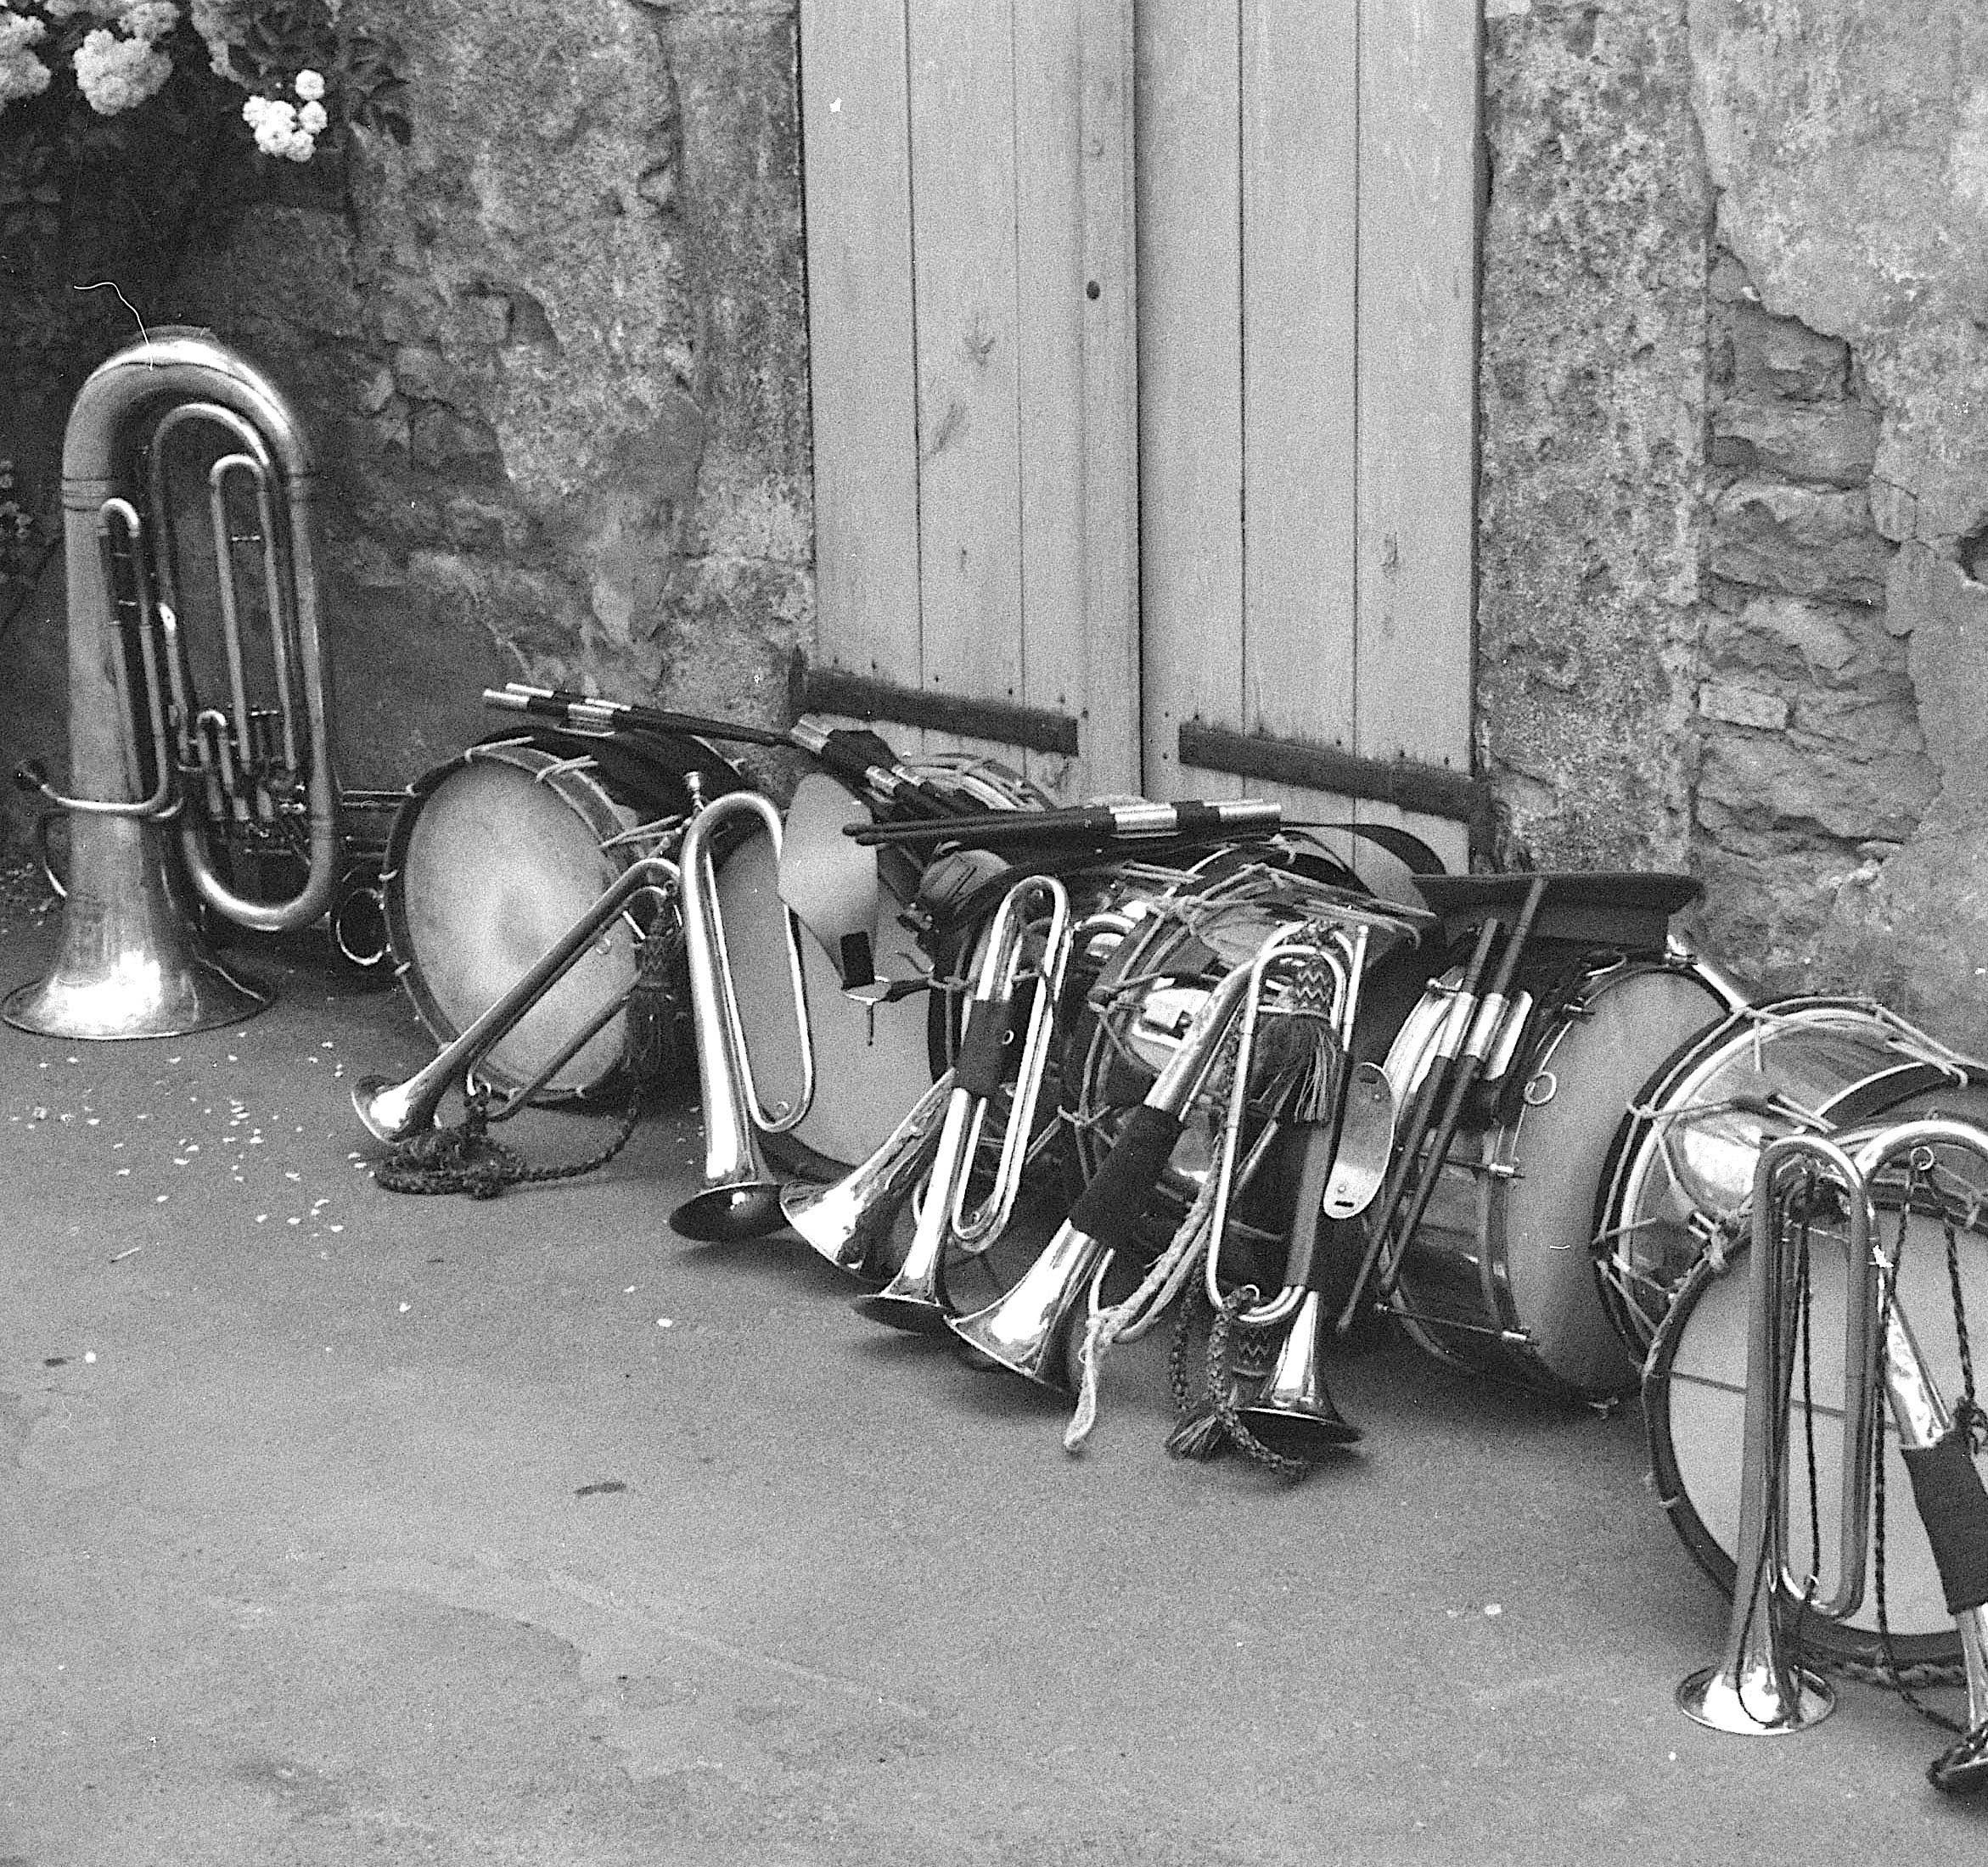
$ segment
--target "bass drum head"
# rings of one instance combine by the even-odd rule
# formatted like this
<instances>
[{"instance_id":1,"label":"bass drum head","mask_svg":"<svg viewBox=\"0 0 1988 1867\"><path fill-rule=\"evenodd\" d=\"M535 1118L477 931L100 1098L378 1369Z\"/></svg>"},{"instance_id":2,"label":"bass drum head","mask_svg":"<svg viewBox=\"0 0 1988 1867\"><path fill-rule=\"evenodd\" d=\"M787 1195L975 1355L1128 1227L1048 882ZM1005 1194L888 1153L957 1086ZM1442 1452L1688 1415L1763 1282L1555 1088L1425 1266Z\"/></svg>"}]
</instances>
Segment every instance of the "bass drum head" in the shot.
<instances>
[{"instance_id":1,"label":"bass drum head","mask_svg":"<svg viewBox=\"0 0 1988 1867\"><path fill-rule=\"evenodd\" d=\"M1744 1446L1749 1300L1749 1253L1744 1247L1728 1254L1722 1270L1701 1259L1655 1335L1643 1389L1650 1455L1658 1495L1692 1557L1729 1597L1732 1594ZM1817 1229L1811 1238L1812 1332L1807 1406L1798 1358L1789 1414L1789 1561L1799 1568L1809 1561L1811 1517L1819 1514L1823 1527L1823 1594L1834 1587L1839 1571L1834 1547L1843 1438L1844 1254L1840 1234ZM1946 1663L1958 1657L1958 1641L1888 1410L1880 1401L1885 1488L1884 1567L1886 1613L1900 1664ZM1941 1221L1918 1211L1907 1219L1899 1299L1936 1388L1951 1407L1965 1392ZM1804 1637L1811 1646L1845 1657L1880 1663L1873 1546L1863 1606L1845 1623L1808 1618ZM1988 1336L1988 1238L1964 1230L1957 1236L1960 1278L1976 1355ZM1806 1448L1809 1419L1813 1419L1820 1512L1811 1512ZM1878 1213L1884 1240L1895 1239L1899 1215L1895 1208Z\"/></svg>"},{"instance_id":2,"label":"bass drum head","mask_svg":"<svg viewBox=\"0 0 1988 1867\"><path fill-rule=\"evenodd\" d=\"M446 1046L509 990L620 876L628 861L657 847L655 839L615 842L645 822L682 815L688 798L677 775L622 753L609 771L604 761L543 737L477 745L419 781L396 817L383 877L390 942L403 982L424 1024L438 1045ZM625 997L637 978L640 903L615 922L477 1065L478 1076L504 1090L528 1084L612 1001ZM537 1098L549 1102L604 1091L616 1074L625 1048L624 1019L617 1014L555 1072Z\"/></svg>"},{"instance_id":3,"label":"bass drum head","mask_svg":"<svg viewBox=\"0 0 1988 1867\"><path fill-rule=\"evenodd\" d=\"M1445 1359L1582 1400L1604 1400L1635 1391L1641 1362L1613 1326L1595 1277L1592 1227L1597 1184L1622 1113L1657 1062L1720 1014L1727 1001L1703 975L1679 967L1634 963L1589 977L1564 1004L1545 1007L1543 1029L1515 1065L1517 1093L1497 1127L1453 1144L1435 1194L1405 1257L1396 1298L1407 1334Z\"/></svg>"},{"instance_id":4,"label":"bass drum head","mask_svg":"<svg viewBox=\"0 0 1988 1867\"><path fill-rule=\"evenodd\" d=\"M1644 1085L1612 1148L1596 1214L1596 1231L1607 1243L1602 1270L1609 1310L1628 1340L1644 1349L1672 1297L1699 1259L1712 1229L1746 1208L1762 1141L1793 1130L1797 1118L1733 1104L1771 1090L1821 1119L1829 1130L1849 1128L1897 1109L1943 1104L1959 1113L1983 1107L1981 1091L1923 1057L1890 1014L1866 1000L1806 997L1747 1007L1681 1048Z\"/></svg>"}]
</instances>

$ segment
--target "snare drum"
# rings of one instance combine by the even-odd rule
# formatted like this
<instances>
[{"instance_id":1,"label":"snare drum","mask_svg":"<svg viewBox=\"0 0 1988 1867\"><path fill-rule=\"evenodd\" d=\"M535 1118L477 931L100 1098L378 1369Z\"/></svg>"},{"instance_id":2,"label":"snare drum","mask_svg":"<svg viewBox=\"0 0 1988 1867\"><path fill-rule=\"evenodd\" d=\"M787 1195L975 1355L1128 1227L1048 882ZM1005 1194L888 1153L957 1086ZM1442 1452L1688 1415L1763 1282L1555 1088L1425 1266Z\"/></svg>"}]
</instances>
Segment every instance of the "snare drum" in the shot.
<instances>
[{"instance_id":1,"label":"snare drum","mask_svg":"<svg viewBox=\"0 0 1988 1867\"><path fill-rule=\"evenodd\" d=\"M1489 1126L1453 1138L1424 1215L1406 1251L1391 1302L1410 1338L1446 1361L1586 1400L1611 1399L1633 1391L1640 1366L1604 1311L1590 1252L1596 1188L1622 1113L1657 1062L1730 1007L1717 984L1690 965L1611 958L1564 987L1550 986L1531 966L1520 969L1548 999L1535 1009ZM1384 1067L1403 1107L1441 1022L1445 988L1436 984L1404 1026Z\"/></svg>"},{"instance_id":2,"label":"snare drum","mask_svg":"<svg viewBox=\"0 0 1988 1867\"><path fill-rule=\"evenodd\" d=\"M1693 1558L1729 1596L1732 1593L1744 1440L1749 1294L1748 1246L1741 1243L1718 1259L1700 1258L1655 1332L1643 1389L1651 1459L1657 1494ZM1811 1320L1806 1404L1799 1360L1789 1411L1788 1552L1791 1567L1805 1569L1812 1541L1806 1450L1811 1411L1825 1561L1822 1594L1834 1588L1843 1434L1844 1246L1839 1222L1829 1231L1817 1225L1811 1239ZM1900 1665L1949 1662L1959 1654L1954 1624L1913 1499L1889 1409L1878 1401L1885 1469L1884 1569L1886 1614ZM1898 1297L1933 1381L1951 1405L1965 1391L1940 1219L1916 1211L1907 1218ZM1862 1607L1842 1623L1808 1617L1803 1637L1810 1646L1850 1658L1880 1662L1873 1549ZM1962 1230L1957 1251L1974 1358L1980 1364L1988 1330L1988 1237ZM1899 1213L1881 1206L1877 1218L1888 1247L1895 1240Z\"/></svg>"},{"instance_id":3,"label":"snare drum","mask_svg":"<svg viewBox=\"0 0 1988 1867\"><path fill-rule=\"evenodd\" d=\"M1748 1207L1758 1154L1766 1143L1800 1126L1829 1133L1884 1115L1939 1112L1978 1121L1988 1116L1988 1094L1974 1066L1940 1047L1873 1001L1850 998L1801 997L1743 1008L1682 1047L1643 1088L1610 1151L1596 1216L1598 1262L1605 1304L1625 1339L1639 1353L1647 1348L1665 1309L1711 1238L1723 1229L1734 1231Z\"/></svg>"},{"instance_id":4,"label":"snare drum","mask_svg":"<svg viewBox=\"0 0 1988 1867\"><path fill-rule=\"evenodd\" d=\"M660 851L690 806L683 775L662 756L570 735L542 732L485 742L427 774L415 784L394 818L381 878L394 966L430 1035L444 1046L513 986L637 858ZM531 1081L611 1001L625 997L637 978L639 928L633 917L615 922L478 1063L478 1074L503 1089ZM616 1080L625 1046L624 1019L618 1014L566 1061L539 1094L548 1102L607 1093ZM735 768L699 742L685 741L682 767L696 771L705 796L738 788Z\"/></svg>"}]
</instances>

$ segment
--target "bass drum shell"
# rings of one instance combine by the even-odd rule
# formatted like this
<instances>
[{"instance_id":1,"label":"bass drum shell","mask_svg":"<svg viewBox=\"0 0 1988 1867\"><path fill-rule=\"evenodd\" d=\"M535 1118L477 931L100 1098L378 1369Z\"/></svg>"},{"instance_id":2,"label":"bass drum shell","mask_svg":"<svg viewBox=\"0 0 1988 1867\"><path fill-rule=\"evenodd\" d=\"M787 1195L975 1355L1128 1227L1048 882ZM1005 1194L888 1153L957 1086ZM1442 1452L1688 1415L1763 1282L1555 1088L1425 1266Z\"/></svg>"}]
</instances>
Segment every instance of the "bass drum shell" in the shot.
<instances>
[{"instance_id":1,"label":"bass drum shell","mask_svg":"<svg viewBox=\"0 0 1988 1867\"><path fill-rule=\"evenodd\" d=\"M1611 1149L1595 1214L1605 1300L1619 1329L1639 1353L1645 1350L1673 1297L1721 1224L1732 1226L1749 1204L1754 1171L1764 1144L1795 1129L1795 1119L1732 1106L1733 1098L1771 1085L1835 1132L1894 1112L1946 1113L1969 1120L1988 1119L1988 1085L1957 1079L1961 1068L1929 1061L1922 1044L1880 1006L1856 998L1803 996L1744 1007L1678 1049L1643 1088Z\"/></svg>"},{"instance_id":2,"label":"bass drum shell","mask_svg":"<svg viewBox=\"0 0 1988 1867\"><path fill-rule=\"evenodd\" d=\"M921 990L871 1008L843 993L839 972L817 940L802 929L798 934L817 1062L815 1092L807 1116L784 1134L760 1136L768 1154L792 1169L824 1179L836 1178L870 1157L935 1079L929 1031L932 993ZM794 1029L783 908L778 892L778 865L767 837L756 834L739 844L718 864L716 891L750 1064L761 1098L769 1107L792 1106L801 1092L802 1077ZM873 962L879 979L902 980L928 976L932 967L907 917L914 903L916 875L887 861L879 866L879 906L872 931ZM906 760L907 769L941 788L952 791L974 810L1043 808L1047 796L1029 781L989 759L943 756ZM851 793L851 821L866 814L868 805Z\"/></svg>"},{"instance_id":3,"label":"bass drum shell","mask_svg":"<svg viewBox=\"0 0 1988 1867\"><path fill-rule=\"evenodd\" d=\"M674 844L675 831L642 834L644 825L680 821L691 805L683 771L695 770L705 796L738 788L742 781L726 760L698 741L649 752L625 743L542 732L485 741L420 778L395 816L380 878L395 968L425 1029L444 1048L514 986L637 858ZM612 999L626 996L637 976L638 916L632 912L610 925L594 945L477 1064L477 1076L503 1090L529 1083ZM551 1103L607 1095L618 1087L626 1043L625 1014L618 1014L556 1072L534 1100Z\"/></svg>"},{"instance_id":4,"label":"bass drum shell","mask_svg":"<svg viewBox=\"0 0 1988 1867\"><path fill-rule=\"evenodd\" d=\"M1541 1009L1514 1068L1517 1096L1501 1096L1499 1115L1487 1129L1453 1139L1423 1219L1404 1254L1392 1304L1406 1334L1442 1360L1586 1402L1611 1399L1635 1391L1641 1362L1611 1322L1598 1283L1592 1247L1595 1192L1611 1141L1631 1099L1659 1060L1724 1012L1729 1001L1710 978L1688 966L1654 962L1610 962ZM1390 1055L1388 1073L1403 1104L1418 1056ZM1406 1028L1409 1041L1426 1045L1435 1021L1424 1017Z\"/></svg>"},{"instance_id":5,"label":"bass drum shell","mask_svg":"<svg viewBox=\"0 0 1988 1867\"><path fill-rule=\"evenodd\" d=\"M1643 1388L1654 1487L1675 1529L1696 1562L1729 1597L1732 1593L1742 1473L1749 1309L1749 1247L1741 1244L1719 1260L1700 1259L1654 1335ZM1840 1231L1811 1232L1812 1337L1807 1406L1798 1358L1789 1414L1789 1552L1792 1567L1806 1564L1812 1514L1806 1474L1807 1419L1813 1414L1825 1567L1822 1593L1834 1586L1842 1429L1845 1255ZM1885 1483L1885 1602L1895 1655L1901 1665L1954 1662L1959 1645L1890 1418L1879 1397ZM1940 1219L1917 1210L1909 1216L1899 1286L1900 1301L1937 1389L1951 1407L1965 1391ZM1844 1657L1880 1663L1873 1548L1863 1606L1844 1623L1807 1618L1803 1639L1811 1646ZM1966 1230L1957 1235L1960 1275L1975 1356L1980 1360L1988 1318L1988 1239ZM1886 1243L1896 1239L1896 1208L1878 1213Z\"/></svg>"}]
</instances>

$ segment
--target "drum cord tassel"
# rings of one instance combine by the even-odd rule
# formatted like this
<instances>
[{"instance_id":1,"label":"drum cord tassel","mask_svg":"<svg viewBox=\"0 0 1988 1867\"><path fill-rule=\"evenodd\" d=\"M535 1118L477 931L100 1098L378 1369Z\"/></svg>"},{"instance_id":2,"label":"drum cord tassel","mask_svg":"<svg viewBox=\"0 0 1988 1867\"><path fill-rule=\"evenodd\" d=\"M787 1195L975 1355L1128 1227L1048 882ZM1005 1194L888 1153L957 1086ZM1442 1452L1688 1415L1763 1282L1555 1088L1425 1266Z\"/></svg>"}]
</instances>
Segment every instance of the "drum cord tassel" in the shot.
<instances>
[{"instance_id":1,"label":"drum cord tassel","mask_svg":"<svg viewBox=\"0 0 1988 1867\"><path fill-rule=\"evenodd\" d=\"M670 1035L679 1022L682 1000L677 988L683 948L682 924L674 914L662 917L642 942L637 973L624 1015L628 1035L623 1068L627 1083L621 1107L601 1111L616 1116L617 1130L604 1147L582 1160L546 1167L531 1167L519 1152L487 1134L493 1091L482 1087L466 1096L463 1121L452 1127L418 1133L396 1145L373 1170L373 1180L385 1191L420 1195L460 1193L477 1200L497 1197L509 1186L548 1183L582 1176L609 1163L628 1145L651 1092L666 1080L680 1050Z\"/></svg>"}]
</instances>

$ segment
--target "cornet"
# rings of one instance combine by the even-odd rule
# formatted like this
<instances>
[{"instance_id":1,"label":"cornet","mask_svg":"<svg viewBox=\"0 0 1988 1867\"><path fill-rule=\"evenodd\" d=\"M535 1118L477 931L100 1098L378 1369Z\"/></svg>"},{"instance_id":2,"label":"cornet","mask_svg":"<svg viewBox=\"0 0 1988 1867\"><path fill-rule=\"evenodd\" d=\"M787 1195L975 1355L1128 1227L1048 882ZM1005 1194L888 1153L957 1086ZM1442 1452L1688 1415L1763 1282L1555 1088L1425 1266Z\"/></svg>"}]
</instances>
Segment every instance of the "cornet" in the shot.
<instances>
[{"instance_id":1,"label":"cornet","mask_svg":"<svg viewBox=\"0 0 1988 1867\"><path fill-rule=\"evenodd\" d=\"M42 1034L98 1039L171 1035L242 1018L269 1002L268 992L218 966L199 936L196 903L248 929L284 933L312 925L332 906L344 877L328 664L321 644L312 547L317 468L300 423L274 384L205 331L169 327L105 361L83 384L65 426L63 479L70 617L70 790L63 795L31 761L15 777L71 819L62 946L48 978L8 995L7 1021ZM196 431L221 443L206 475L205 502L227 705L204 704L194 686L169 474L172 457ZM273 855L304 866L295 893L268 898L241 889L234 870ZM160 833L177 822L177 851L169 851ZM254 550L255 569L241 575L241 547Z\"/></svg>"}]
</instances>

